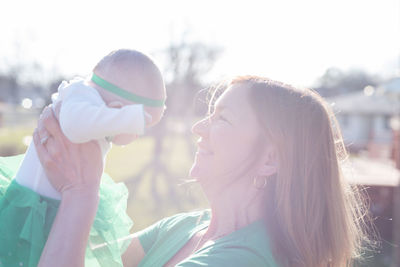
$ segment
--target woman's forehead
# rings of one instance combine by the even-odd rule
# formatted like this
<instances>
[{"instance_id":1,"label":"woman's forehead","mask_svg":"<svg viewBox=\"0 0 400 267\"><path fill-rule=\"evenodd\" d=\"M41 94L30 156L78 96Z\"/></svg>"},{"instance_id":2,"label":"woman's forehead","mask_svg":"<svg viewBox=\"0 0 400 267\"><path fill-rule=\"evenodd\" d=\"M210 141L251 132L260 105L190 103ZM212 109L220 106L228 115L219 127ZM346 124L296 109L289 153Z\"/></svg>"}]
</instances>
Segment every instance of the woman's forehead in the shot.
<instances>
[{"instance_id":1,"label":"woman's forehead","mask_svg":"<svg viewBox=\"0 0 400 267\"><path fill-rule=\"evenodd\" d=\"M249 101L248 89L241 86L233 85L235 86L230 87L219 97L215 103L215 111L220 112L227 114L231 114L230 118L236 121L247 125L251 125L256 123L256 119L252 108Z\"/></svg>"},{"instance_id":2,"label":"woman's forehead","mask_svg":"<svg viewBox=\"0 0 400 267\"><path fill-rule=\"evenodd\" d=\"M215 108L218 109L233 109L235 110L245 108L249 108L248 101L248 91L247 89L237 85L233 85L233 86L228 87L218 98L215 103Z\"/></svg>"}]
</instances>

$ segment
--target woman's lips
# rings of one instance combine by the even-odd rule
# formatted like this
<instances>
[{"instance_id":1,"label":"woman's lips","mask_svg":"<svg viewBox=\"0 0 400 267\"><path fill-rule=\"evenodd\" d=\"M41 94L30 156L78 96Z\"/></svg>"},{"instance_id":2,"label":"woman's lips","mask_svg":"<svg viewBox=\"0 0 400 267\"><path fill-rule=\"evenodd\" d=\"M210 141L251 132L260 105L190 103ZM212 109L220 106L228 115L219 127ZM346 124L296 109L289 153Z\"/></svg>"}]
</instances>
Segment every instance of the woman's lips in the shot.
<instances>
[{"instance_id":1,"label":"woman's lips","mask_svg":"<svg viewBox=\"0 0 400 267\"><path fill-rule=\"evenodd\" d=\"M205 141L200 141L196 144L198 145L198 149L197 153L201 155L208 156L215 154L209 149L208 148L204 142Z\"/></svg>"}]
</instances>

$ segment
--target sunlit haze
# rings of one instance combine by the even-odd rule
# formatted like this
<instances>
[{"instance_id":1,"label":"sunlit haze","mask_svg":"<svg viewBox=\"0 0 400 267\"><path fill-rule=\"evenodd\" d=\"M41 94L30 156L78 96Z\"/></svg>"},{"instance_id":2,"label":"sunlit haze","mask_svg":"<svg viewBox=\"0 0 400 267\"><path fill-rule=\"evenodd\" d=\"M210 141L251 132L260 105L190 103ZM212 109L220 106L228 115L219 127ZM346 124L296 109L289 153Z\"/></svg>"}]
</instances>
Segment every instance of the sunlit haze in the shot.
<instances>
[{"instance_id":1,"label":"sunlit haze","mask_svg":"<svg viewBox=\"0 0 400 267\"><path fill-rule=\"evenodd\" d=\"M325 1L317 0L295 1L212 1L208 0L198 1L187 0L183 1L78 1L14 0L0 3L1 14L0 19L0 66L3 71L14 61L25 62L36 62L43 67L49 75L43 75L42 79L51 79L55 72L68 76L76 74L84 75L89 73L95 63L104 55L116 48L132 48L153 54L155 58L171 42L182 40L185 31L187 41L197 41L221 47L224 51L212 72L211 79L238 74L258 74L298 85L309 86L330 67L337 67L346 70L354 68L362 69L385 76L395 75L398 67L400 44L400 6L397 0L364 1L360 0L345 0Z\"/></svg>"}]
</instances>

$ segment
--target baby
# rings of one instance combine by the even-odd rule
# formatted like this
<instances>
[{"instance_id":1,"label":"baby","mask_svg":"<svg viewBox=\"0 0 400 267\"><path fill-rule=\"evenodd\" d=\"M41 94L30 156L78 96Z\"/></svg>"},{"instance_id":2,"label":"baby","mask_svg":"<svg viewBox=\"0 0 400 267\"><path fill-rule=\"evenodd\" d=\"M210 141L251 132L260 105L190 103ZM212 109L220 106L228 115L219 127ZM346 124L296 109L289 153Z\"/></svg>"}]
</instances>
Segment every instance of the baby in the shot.
<instances>
[{"instance_id":1,"label":"baby","mask_svg":"<svg viewBox=\"0 0 400 267\"><path fill-rule=\"evenodd\" d=\"M164 112L166 93L162 76L157 66L149 57L137 51L124 49L120 49L112 52L101 60L94 68L92 76L88 79L75 79L69 82L62 82L58 89L58 95L53 101L53 108L61 105L57 115L63 134L73 143L83 143L92 140L97 140L100 146L104 161L112 143L119 145L125 145L133 141L138 135L142 135L146 126L152 126L159 122ZM15 178L17 183L30 189L45 197L60 199L61 195L52 186L46 176L38 158L33 141L27 151ZM46 137L40 141L46 142Z\"/></svg>"}]
</instances>

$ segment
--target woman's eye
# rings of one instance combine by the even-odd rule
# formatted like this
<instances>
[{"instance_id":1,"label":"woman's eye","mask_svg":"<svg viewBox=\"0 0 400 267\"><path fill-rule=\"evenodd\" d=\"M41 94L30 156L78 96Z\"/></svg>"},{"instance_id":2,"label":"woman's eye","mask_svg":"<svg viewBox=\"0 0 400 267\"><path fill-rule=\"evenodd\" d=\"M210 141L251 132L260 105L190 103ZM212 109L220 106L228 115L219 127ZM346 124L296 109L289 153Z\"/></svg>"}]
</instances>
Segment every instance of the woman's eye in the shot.
<instances>
[{"instance_id":1,"label":"woman's eye","mask_svg":"<svg viewBox=\"0 0 400 267\"><path fill-rule=\"evenodd\" d=\"M209 117L211 121L224 121L228 123L231 123L223 116L218 114L214 114Z\"/></svg>"},{"instance_id":2,"label":"woman's eye","mask_svg":"<svg viewBox=\"0 0 400 267\"><path fill-rule=\"evenodd\" d=\"M223 116L219 115L218 118L218 120L224 121L228 123L231 123Z\"/></svg>"}]
</instances>

